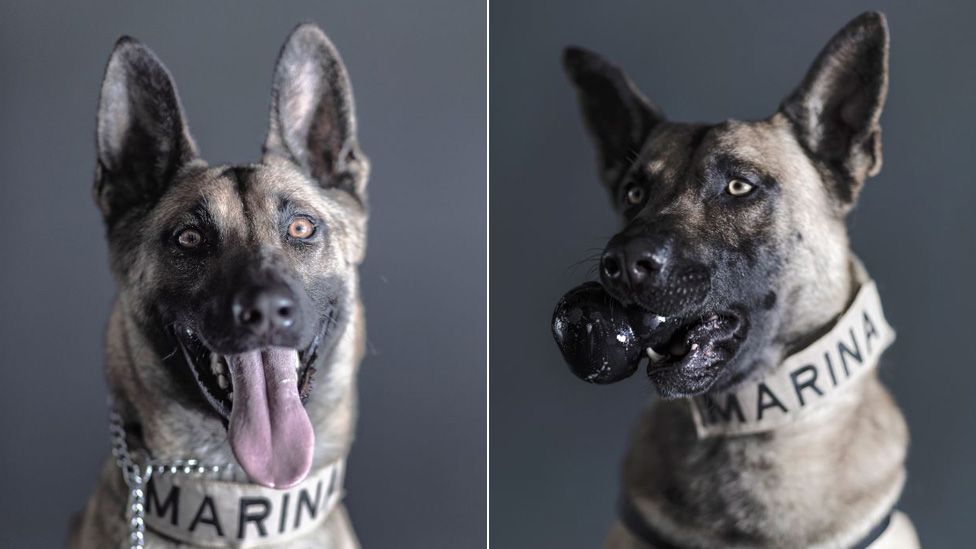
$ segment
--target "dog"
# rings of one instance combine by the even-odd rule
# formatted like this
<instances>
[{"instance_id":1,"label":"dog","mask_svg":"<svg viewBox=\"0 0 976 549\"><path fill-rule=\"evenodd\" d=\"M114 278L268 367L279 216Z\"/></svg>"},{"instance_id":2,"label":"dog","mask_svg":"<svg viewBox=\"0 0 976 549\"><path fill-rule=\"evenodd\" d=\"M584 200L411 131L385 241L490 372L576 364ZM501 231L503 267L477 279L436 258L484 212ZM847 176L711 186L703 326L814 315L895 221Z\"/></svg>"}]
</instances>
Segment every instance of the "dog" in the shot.
<instances>
[{"instance_id":1,"label":"dog","mask_svg":"<svg viewBox=\"0 0 976 549\"><path fill-rule=\"evenodd\" d=\"M879 172L882 162L879 120L887 92L889 35L884 15L871 11L852 20L829 41L800 84L768 119L701 124L673 123L635 87L622 70L595 53L574 46L564 51L564 67L578 94L584 122L595 143L600 177L624 226L610 239L599 262L601 284L589 283L565 296L554 316L554 334L574 372L590 382L614 382L631 374L646 353L650 378L659 395L641 415L623 464L620 510L605 542L605 548L723 547L918 547L918 539L908 517L894 509L906 478L907 426L898 408L870 364L892 339L865 269L850 250L845 223L865 180Z\"/></svg>"},{"instance_id":2,"label":"dog","mask_svg":"<svg viewBox=\"0 0 976 549\"><path fill-rule=\"evenodd\" d=\"M365 253L369 162L358 145L353 95L346 69L335 47L316 25L303 23L287 39L274 69L270 124L259 163L210 167L201 157L189 131L171 74L148 47L129 37L119 39L106 67L97 114L97 160L94 195L106 227L111 269L119 287L107 328L106 375L119 433L90 498L72 526L68 545L78 548L220 546L359 547L341 497L342 464L353 437L356 408L355 376L364 350L364 310L359 296L358 267Z\"/></svg>"}]
</instances>

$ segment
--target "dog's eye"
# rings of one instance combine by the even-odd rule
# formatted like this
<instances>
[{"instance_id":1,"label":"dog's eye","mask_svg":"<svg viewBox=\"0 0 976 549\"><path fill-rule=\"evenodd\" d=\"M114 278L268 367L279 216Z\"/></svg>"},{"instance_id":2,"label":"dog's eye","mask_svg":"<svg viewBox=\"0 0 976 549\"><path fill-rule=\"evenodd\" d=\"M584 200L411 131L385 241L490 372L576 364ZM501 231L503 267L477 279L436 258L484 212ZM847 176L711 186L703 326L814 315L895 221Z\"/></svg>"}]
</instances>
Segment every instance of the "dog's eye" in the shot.
<instances>
[{"instance_id":1,"label":"dog's eye","mask_svg":"<svg viewBox=\"0 0 976 549\"><path fill-rule=\"evenodd\" d=\"M300 239L306 239L312 236L315 230L315 225L310 220L303 218L296 218L289 224L288 231L288 235L293 238Z\"/></svg>"},{"instance_id":2,"label":"dog's eye","mask_svg":"<svg viewBox=\"0 0 976 549\"><path fill-rule=\"evenodd\" d=\"M203 237L201 233L194 229L183 229L177 236L176 240L179 245L180 246L187 249L192 249L198 247L203 241Z\"/></svg>"},{"instance_id":3,"label":"dog's eye","mask_svg":"<svg viewBox=\"0 0 976 549\"><path fill-rule=\"evenodd\" d=\"M632 184L625 190L625 199L628 204L633 205L640 205L644 200L645 196L645 192L642 186Z\"/></svg>"},{"instance_id":4,"label":"dog's eye","mask_svg":"<svg viewBox=\"0 0 976 549\"><path fill-rule=\"evenodd\" d=\"M753 190L754 186L746 181L739 179L731 179L727 185L727 192L733 196L744 196L748 194Z\"/></svg>"}]
</instances>

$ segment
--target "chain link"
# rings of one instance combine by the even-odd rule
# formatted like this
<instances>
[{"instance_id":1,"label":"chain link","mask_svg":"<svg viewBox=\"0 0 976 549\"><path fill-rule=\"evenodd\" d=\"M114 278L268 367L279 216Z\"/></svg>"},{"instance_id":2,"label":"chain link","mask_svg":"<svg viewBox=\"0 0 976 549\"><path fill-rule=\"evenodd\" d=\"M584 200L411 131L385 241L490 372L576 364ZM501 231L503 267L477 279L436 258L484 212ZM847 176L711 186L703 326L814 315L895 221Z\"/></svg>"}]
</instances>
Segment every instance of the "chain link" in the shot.
<instances>
[{"instance_id":1,"label":"chain link","mask_svg":"<svg viewBox=\"0 0 976 549\"><path fill-rule=\"evenodd\" d=\"M110 397L109 402L109 429L111 440L112 455L121 471L123 479L129 489L126 511L126 520L128 524L130 549L142 549L145 545L145 510L146 486L153 474L216 475L230 468L232 465L205 465L194 459L182 459L166 462L149 459L145 465L138 463L128 446L123 420L115 408Z\"/></svg>"}]
</instances>

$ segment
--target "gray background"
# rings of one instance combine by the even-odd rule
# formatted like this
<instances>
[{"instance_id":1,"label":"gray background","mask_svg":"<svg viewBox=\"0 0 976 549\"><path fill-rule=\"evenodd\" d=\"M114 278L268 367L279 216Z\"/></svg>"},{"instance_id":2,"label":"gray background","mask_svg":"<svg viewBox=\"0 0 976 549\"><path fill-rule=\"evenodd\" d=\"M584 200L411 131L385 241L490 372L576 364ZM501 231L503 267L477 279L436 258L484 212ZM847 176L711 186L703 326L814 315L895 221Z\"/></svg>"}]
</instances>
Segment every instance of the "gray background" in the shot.
<instances>
[{"instance_id":1,"label":"gray background","mask_svg":"<svg viewBox=\"0 0 976 549\"><path fill-rule=\"evenodd\" d=\"M972 350L976 228L973 159L976 137L975 5L943 2L654 2L639 0L541 2L521 0L494 0L491 5L491 118L490 269L491 305L490 446L491 540L503 548L596 547L613 518L619 463L632 422L652 391L642 374L616 386L590 386L570 375L549 335L550 315L561 293L586 279L588 265L570 268L593 248L602 248L617 227L608 200L597 181L593 150L582 129L575 98L559 67L560 48L573 42L599 51L623 66L645 93L676 120L756 119L768 116L797 83L828 38L858 12L873 8L887 11L892 34L890 95L882 120L885 162L882 174L868 182L850 222L854 247L878 281L889 318L900 336L885 358L882 374L909 419L912 435L908 484L900 506L912 516L925 547L971 546L976 482L976 421L972 397L976 374Z\"/></svg>"},{"instance_id":2,"label":"gray background","mask_svg":"<svg viewBox=\"0 0 976 549\"><path fill-rule=\"evenodd\" d=\"M3 351L0 403L0 547L56 547L63 544L69 514L82 506L108 448L102 357L103 328L115 288L108 270L102 226L90 193L94 162L94 116L102 70L116 38L126 32L149 44L174 73L194 137L211 163L256 161L265 134L273 63L287 34L299 21L314 20L324 28L343 53L355 88L362 146L372 160L370 245L363 273L370 350L360 374L361 420L349 467L347 502L364 547L479 547L485 538L485 327L486 9L482 1L347 1L321 2L0 2L0 317L0 347Z\"/></svg>"}]
</instances>

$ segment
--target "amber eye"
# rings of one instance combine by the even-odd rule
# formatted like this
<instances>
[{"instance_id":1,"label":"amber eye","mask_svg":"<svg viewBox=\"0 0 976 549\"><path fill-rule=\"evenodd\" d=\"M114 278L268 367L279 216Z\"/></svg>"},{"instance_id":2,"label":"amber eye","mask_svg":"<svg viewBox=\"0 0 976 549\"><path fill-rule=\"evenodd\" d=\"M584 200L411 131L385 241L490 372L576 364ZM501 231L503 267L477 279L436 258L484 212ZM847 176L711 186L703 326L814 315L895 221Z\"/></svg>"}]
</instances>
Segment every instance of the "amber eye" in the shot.
<instances>
[{"instance_id":1,"label":"amber eye","mask_svg":"<svg viewBox=\"0 0 976 549\"><path fill-rule=\"evenodd\" d=\"M315 230L315 225L310 220L303 218L296 218L289 224L288 231L288 235L293 238L300 239L306 239L312 236Z\"/></svg>"},{"instance_id":2,"label":"amber eye","mask_svg":"<svg viewBox=\"0 0 976 549\"><path fill-rule=\"evenodd\" d=\"M645 193L643 187L636 185L630 185L625 192L625 198L628 204L633 205L639 205L644 201Z\"/></svg>"},{"instance_id":3,"label":"amber eye","mask_svg":"<svg viewBox=\"0 0 976 549\"><path fill-rule=\"evenodd\" d=\"M731 179L727 185L727 192L733 196L743 196L748 194L753 190L754 186L746 181L739 179Z\"/></svg>"},{"instance_id":4,"label":"amber eye","mask_svg":"<svg viewBox=\"0 0 976 549\"><path fill-rule=\"evenodd\" d=\"M177 237L177 243L182 247L188 249L196 248L203 242L203 238L200 232L194 229L185 229L179 233Z\"/></svg>"}]
</instances>

